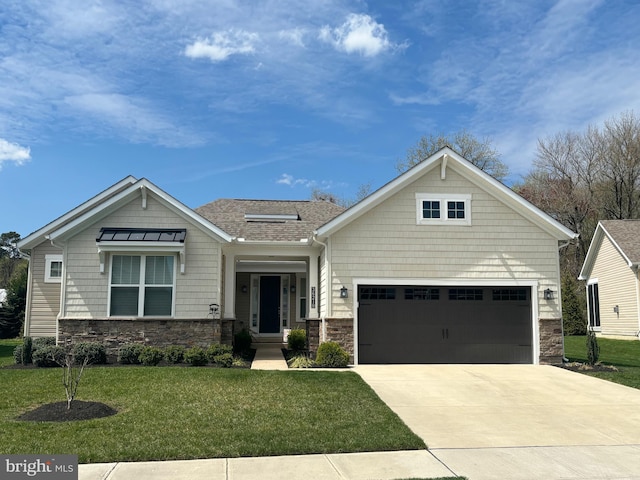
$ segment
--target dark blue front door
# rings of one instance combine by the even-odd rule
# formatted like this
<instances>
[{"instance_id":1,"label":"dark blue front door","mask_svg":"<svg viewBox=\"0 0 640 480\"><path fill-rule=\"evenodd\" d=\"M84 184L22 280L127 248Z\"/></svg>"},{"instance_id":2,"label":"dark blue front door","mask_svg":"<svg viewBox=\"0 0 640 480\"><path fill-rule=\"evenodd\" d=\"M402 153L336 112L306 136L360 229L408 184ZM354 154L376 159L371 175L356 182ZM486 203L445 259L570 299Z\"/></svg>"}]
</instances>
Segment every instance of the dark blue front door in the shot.
<instances>
[{"instance_id":1,"label":"dark blue front door","mask_svg":"<svg viewBox=\"0 0 640 480\"><path fill-rule=\"evenodd\" d=\"M260 276L260 308L259 312L260 320L259 333L280 333L280 276Z\"/></svg>"}]
</instances>

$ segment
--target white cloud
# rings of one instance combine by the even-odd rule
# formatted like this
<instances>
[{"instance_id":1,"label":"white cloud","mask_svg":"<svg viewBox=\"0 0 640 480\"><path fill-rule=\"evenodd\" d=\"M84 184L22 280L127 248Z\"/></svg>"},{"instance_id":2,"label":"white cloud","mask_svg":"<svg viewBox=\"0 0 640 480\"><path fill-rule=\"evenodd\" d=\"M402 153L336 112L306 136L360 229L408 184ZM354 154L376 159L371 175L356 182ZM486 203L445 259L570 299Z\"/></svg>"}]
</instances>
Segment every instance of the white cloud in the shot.
<instances>
[{"instance_id":1,"label":"white cloud","mask_svg":"<svg viewBox=\"0 0 640 480\"><path fill-rule=\"evenodd\" d=\"M28 147L24 147L15 143L12 143L4 139L0 138L0 169L2 166L3 162L11 161L16 163L17 165L21 165L31 159L30 150Z\"/></svg>"},{"instance_id":2,"label":"white cloud","mask_svg":"<svg viewBox=\"0 0 640 480\"><path fill-rule=\"evenodd\" d=\"M289 174L283 173L281 177L275 183L294 187L300 185L306 187L313 187L317 185L317 181L300 178L296 178Z\"/></svg>"},{"instance_id":3,"label":"white cloud","mask_svg":"<svg viewBox=\"0 0 640 480\"><path fill-rule=\"evenodd\" d=\"M216 32L210 38L200 39L189 45L185 49L184 53L187 57L194 58L207 58L213 62L218 62L226 60L232 55L253 53L255 50L254 44L258 41L258 34L241 30L229 30L225 32Z\"/></svg>"},{"instance_id":4,"label":"white cloud","mask_svg":"<svg viewBox=\"0 0 640 480\"><path fill-rule=\"evenodd\" d=\"M383 24L377 23L371 16L364 14L352 14L348 15L346 21L341 25L335 28L325 26L320 30L319 38L334 45L335 48L346 53L358 53L366 57L373 57L395 46L389 41L387 32Z\"/></svg>"},{"instance_id":5,"label":"white cloud","mask_svg":"<svg viewBox=\"0 0 640 480\"><path fill-rule=\"evenodd\" d=\"M295 29L284 30L278 31L278 37L286 41L295 46L302 47L304 48L305 46L303 39L305 33L302 29L298 28L293 28Z\"/></svg>"}]
</instances>

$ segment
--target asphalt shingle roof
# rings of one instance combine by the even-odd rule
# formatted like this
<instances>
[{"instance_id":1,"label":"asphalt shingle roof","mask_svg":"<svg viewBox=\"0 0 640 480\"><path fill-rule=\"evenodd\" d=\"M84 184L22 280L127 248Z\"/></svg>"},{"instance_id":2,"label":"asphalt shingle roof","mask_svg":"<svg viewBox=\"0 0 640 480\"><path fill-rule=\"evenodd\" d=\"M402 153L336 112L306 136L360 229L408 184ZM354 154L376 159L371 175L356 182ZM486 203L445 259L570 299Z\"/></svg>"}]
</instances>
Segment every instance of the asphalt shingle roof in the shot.
<instances>
[{"instance_id":1,"label":"asphalt shingle roof","mask_svg":"<svg viewBox=\"0 0 640 480\"><path fill-rule=\"evenodd\" d=\"M344 211L344 208L329 202L321 201L296 201L262 200L220 199L195 209L196 212L232 236L243 238L248 241L298 241L312 237L314 230L331 220ZM245 214L254 215L297 215L298 220L266 219L258 220L246 219Z\"/></svg>"},{"instance_id":2,"label":"asphalt shingle roof","mask_svg":"<svg viewBox=\"0 0 640 480\"><path fill-rule=\"evenodd\" d=\"M603 227L609 234L633 264L640 264L640 220L602 220L601 223Z\"/></svg>"}]
</instances>

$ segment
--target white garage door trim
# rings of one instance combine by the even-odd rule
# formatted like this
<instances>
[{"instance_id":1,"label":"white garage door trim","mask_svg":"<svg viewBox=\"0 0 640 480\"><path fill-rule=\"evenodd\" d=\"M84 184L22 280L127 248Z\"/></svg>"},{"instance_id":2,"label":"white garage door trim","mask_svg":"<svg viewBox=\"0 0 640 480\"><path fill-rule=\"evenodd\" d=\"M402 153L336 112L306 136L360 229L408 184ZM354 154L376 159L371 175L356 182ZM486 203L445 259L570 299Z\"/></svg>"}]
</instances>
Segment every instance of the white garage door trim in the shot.
<instances>
[{"instance_id":1,"label":"white garage door trim","mask_svg":"<svg viewBox=\"0 0 640 480\"><path fill-rule=\"evenodd\" d=\"M538 288L539 282L535 280L471 279L448 278L444 279L438 278L373 278L359 277L353 279L353 293L358 292L361 285L431 286L453 286L470 287L474 286L483 287L531 287L531 317L533 353L533 364L539 364L540 347L539 340L538 309ZM359 365L358 338L358 318L359 306L358 295L354 294L354 319L353 332L354 364Z\"/></svg>"}]
</instances>

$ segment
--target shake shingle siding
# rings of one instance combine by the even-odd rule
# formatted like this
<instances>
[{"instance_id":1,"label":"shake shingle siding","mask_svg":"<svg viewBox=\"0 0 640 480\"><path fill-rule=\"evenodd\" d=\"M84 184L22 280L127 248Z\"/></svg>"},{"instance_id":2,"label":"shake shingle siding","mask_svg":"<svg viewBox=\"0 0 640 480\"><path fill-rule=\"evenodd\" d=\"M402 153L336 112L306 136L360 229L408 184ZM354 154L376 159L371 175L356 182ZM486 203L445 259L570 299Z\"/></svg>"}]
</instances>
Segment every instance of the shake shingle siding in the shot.
<instances>
[{"instance_id":1,"label":"shake shingle siding","mask_svg":"<svg viewBox=\"0 0 640 480\"><path fill-rule=\"evenodd\" d=\"M446 181L441 180L439 168L432 170L398 193L391 197L332 236L332 291L335 299L342 285L351 285L354 277L365 278L439 279L484 280L524 280L539 281L539 292L551 285L557 291L558 279L558 241L527 219L511 209L449 168ZM471 194L472 226L416 225L416 193L441 194ZM559 318L558 302L542 302L539 314L544 318ZM334 302L333 316L353 316L349 302Z\"/></svg>"},{"instance_id":2,"label":"shake shingle siding","mask_svg":"<svg viewBox=\"0 0 640 480\"><path fill-rule=\"evenodd\" d=\"M68 277L74 280L67 283L67 300L65 308L65 316L71 318L77 317L99 318L108 316L109 271L109 260L107 255L104 274L99 273L100 263L95 239L101 227L162 228L187 228L186 245L186 265L185 274L176 273L175 318L207 318L210 303L220 303L219 286L219 244L209 236L150 196L147 201L147 209L142 208L140 199L135 199L112 214L94 223L68 241ZM179 273L179 260L176 256L177 270Z\"/></svg>"}]
</instances>

